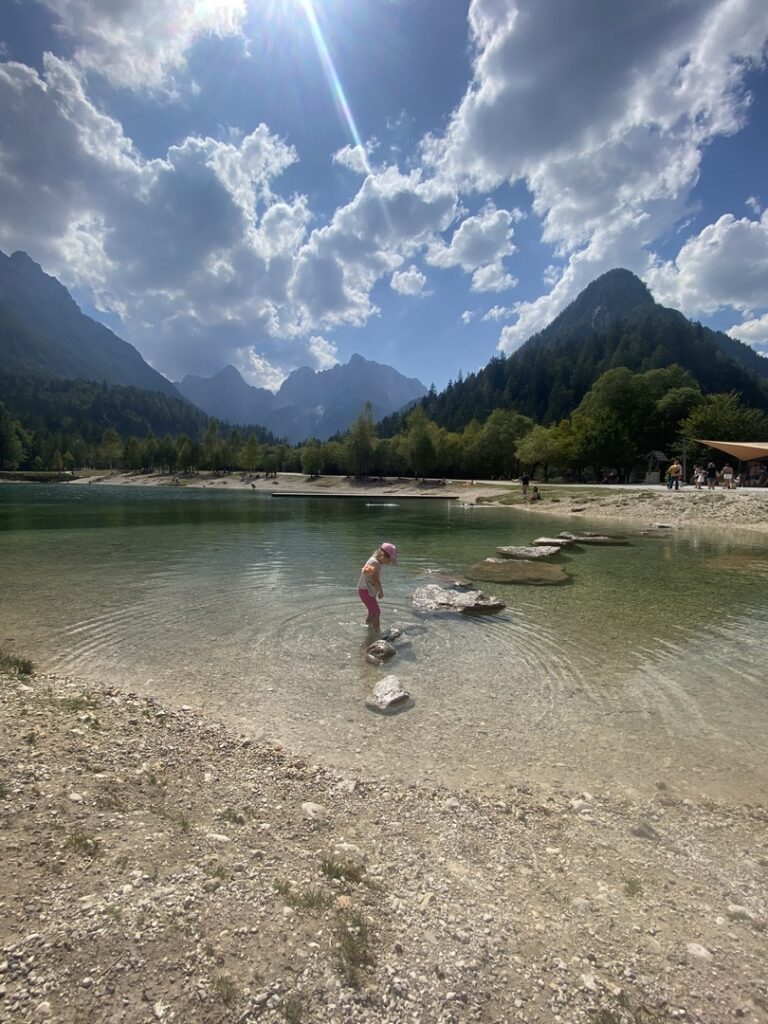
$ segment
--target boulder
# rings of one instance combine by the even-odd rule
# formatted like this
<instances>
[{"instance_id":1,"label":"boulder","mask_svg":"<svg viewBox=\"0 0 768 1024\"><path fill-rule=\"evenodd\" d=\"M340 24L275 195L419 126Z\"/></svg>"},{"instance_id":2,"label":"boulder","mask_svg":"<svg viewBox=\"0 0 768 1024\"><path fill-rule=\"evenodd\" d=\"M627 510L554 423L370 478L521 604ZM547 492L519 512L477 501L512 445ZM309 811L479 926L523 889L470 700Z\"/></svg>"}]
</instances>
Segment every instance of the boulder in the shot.
<instances>
[{"instance_id":1,"label":"boulder","mask_svg":"<svg viewBox=\"0 0 768 1024\"><path fill-rule=\"evenodd\" d=\"M467 575L474 579L482 581L512 584L557 584L567 582L570 578L563 568L559 566L530 560L499 558L488 558L471 566L467 571Z\"/></svg>"},{"instance_id":2,"label":"boulder","mask_svg":"<svg viewBox=\"0 0 768 1024\"><path fill-rule=\"evenodd\" d=\"M544 545L540 546L502 546L496 548L497 554L503 558L510 559L523 559L530 560L546 558L560 553L561 549L560 545L555 545L547 546Z\"/></svg>"},{"instance_id":3,"label":"boulder","mask_svg":"<svg viewBox=\"0 0 768 1024\"><path fill-rule=\"evenodd\" d=\"M591 533L583 533L575 534L568 532L563 532L559 536L565 539L570 540L580 545L626 546L630 544L627 538L623 536L619 536L603 535Z\"/></svg>"},{"instance_id":4,"label":"boulder","mask_svg":"<svg viewBox=\"0 0 768 1024\"><path fill-rule=\"evenodd\" d=\"M388 675L376 684L371 695L365 702L367 707L381 711L386 710L393 705L400 704L409 699L409 694L402 687L396 675Z\"/></svg>"},{"instance_id":5,"label":"boulder","mask_svg":"<svg viewBox=\"0 0 768 1024\"><path fill-rule=\"evenodd\" d=\"M381 664L396 655L396 648L387 640L383 639L379 639L370 644L366 651L366 660L373 664Z\"/></svg>"},{"instance_id":6,"label":"boulder","mask_svg":"<svg viewBox=\"0 0 768 1024\"><path fill-rule=\"evenodd\" d=\"M412 595L412 602L415 608L420 611L437 611L452 610L466 615L483 614L493 614L502 610L506 607L505 603L496 597L487 596L483 592L475 590L460 592L447 589L435 584L431 584L423 587L417 588Z\"/></svg>"}]
</instances>

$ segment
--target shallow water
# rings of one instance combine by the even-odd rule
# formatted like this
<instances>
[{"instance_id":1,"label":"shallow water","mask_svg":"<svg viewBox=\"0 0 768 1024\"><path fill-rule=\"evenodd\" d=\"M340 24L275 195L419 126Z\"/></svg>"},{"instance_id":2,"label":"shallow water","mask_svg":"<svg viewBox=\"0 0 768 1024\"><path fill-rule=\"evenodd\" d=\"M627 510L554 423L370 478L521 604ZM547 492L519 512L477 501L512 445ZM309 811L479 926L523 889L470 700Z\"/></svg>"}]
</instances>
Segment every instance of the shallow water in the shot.
<instances>
[{"instance_id":1,"label":"shallow water","mask_svg":"<svg viewBox=\"0 0 768 1024\"><path fill-rule=\"evenodd\" d=\"M252 735L283 743L310 758L379 777L434 780L501 791L506 783L555 782L577 789L651 791L660 780L681 793L761 801L768 793L768 652L768 547L763 536L670 531L614 548L585 547L562 557L573 582L563 587L484 586L507 600L507 611L496 617L416 616L409 595L429 567L458 571L504 544L519 544L572 527L574 522L495 509L465 509L437 500L375 505L353 500L271 498L251 493L169 488L4 486L0 488L0 641L11 638L45 670L68 673L204 708ZM382 670L365 663L364 610L354 591L360 565L382 539L394 540L401 549L400 564L384 571L383 626L398 620L416 627L409 644ZM415 699L411 709L391 717L374 715L363 702L378 677L395 672Z\"/></svg>"}]
</instances>

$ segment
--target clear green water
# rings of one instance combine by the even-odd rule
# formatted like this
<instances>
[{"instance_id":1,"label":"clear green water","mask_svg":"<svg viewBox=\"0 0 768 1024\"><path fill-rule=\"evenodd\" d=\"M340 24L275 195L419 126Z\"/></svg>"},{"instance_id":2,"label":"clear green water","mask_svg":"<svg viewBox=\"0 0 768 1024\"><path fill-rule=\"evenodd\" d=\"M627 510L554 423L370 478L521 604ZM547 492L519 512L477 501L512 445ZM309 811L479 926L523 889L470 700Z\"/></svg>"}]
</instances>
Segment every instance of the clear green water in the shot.
<instances>
[{"instance_id":1,"label":"clear green water","mask_svg":"<svg viewBox=\"0 0 768 1024\"><path fill-rule=\"evenodd\" d=\"M250 493L185 489L0 486L0 641L11 640L43 668L159 695L172 702L203 708L253 736L282 742L312 759L380 777L435 780L501 790L506 783L559 782L575 788L652 790L659 779L683 793L763 800L768 792L768 644L768 544L758 535L669 531L622 548L584 548L565 557L573 582L564 587L483 587L505 597L507 612L493 618L419 617L411 611L410 594L428 568L461 569L505 544L529 543L532 537L574 527L572 520L519 515L504 509L466 509L441 501L403 501L396 507L370 507L358 500L276 499ZM384 572L383 626L396 621L419 625L408 646L382 670L365 663L364 611L355 592L359 566L383 538L398 543L401 564ZM412 709L393 717L376 716L363 703L378 676L395 672L415 699Z\"/></svg>"}]
</instances>

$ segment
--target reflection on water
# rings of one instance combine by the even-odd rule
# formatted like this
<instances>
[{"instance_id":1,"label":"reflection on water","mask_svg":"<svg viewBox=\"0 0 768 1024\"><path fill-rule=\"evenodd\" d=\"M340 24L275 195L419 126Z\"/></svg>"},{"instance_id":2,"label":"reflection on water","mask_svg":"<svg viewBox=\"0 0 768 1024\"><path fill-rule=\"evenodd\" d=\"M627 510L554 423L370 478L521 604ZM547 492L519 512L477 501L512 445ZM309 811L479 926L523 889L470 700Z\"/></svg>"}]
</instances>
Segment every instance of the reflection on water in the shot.
<instances>
[{"instance_id":1,"label":"reflection on water","mask_svg":"<svg viewBox=\"0 0 768 1024\"><path fill-rule=\"evenodd\" d=\"M507 600L507 612L493 618L417 617L408 598L427 568L441 566L455 573L504 544L522 544L573 522L515 516L507 510L458 508L444 502L403 502L391 508L327 499L271 499L260 495L175 489L0 487L0 639L12 637L47 670L74 674L204 707L252 734L283 742L315 759L374 774L498 788L509 782L547 780L590 789L620 786L649 790L661 779L683 791L752 799L766 791L766 628L768 617L768 557L763 539L676 532L634 540L631 547L571 549L561 560L575 580L571 587L486 586ZM384 570L383 626L396 620L411 626L407 643L383 669L365 663L364 611L354 589L361 563L382 539L394 539L401 550L400 565ZM394 671L414 697L414 708L394 718L372 715L363 701L379 676Z\"/></svg>"}]
</instances>

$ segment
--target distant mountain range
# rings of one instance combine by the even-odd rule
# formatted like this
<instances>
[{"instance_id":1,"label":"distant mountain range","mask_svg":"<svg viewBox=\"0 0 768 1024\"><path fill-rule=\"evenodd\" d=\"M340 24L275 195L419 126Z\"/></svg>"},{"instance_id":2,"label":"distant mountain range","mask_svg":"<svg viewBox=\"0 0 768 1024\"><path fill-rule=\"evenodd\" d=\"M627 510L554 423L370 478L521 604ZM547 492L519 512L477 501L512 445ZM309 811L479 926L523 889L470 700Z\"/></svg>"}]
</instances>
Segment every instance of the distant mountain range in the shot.
<instances>
[{"instance_id":1,"label":"distant mountain range","mask_svg":"<svg viewBox=\"0 0 768 1024\"><path fill-rule=\"evenodd\" d=\"M627 269L613 269L593 281L545 329L531 337L512 356L493 358L482 370L451 383L442 392L423 401L429 417L449 430L461 430L473 419L483 422L495 408L514 409L541 423L550 424L569 416L602 373L620 365L638 373L677 364L690 373L704 393L737 391L745 403L768 412L768 360L743 343L687 319L681 312L657 304L645 284ZM384 437L402 429L402 416L393 416L380 426Z\"/></svg>"},{"instance_id":2,"label":"distant mountain range","mask_svg":"<svg viewBox=\"0 0 768 1024\"><path fill-rule=\"evenodd\" d=\"M375 418L382 418L423 397L428 391L418 380L405 377L392 368L353 355L349 362L318 373L304 366L290 374L277 393L248 385L234 367L228 366L209 379L189 375L177 386L149 366L134 347L82 312L61 282L48 275L24 252L14 252L10 257L0 252L0 370L6 373L52 378L78 379L139 388L191 403L210 416L228 423L265 427L274 434L296 443L312 436L323 440L349 427L367 401L371 402Z\"/></svg>"},{"instance_id":3,"label":"distant mountain range","mask_svg":"<svg viewBox=\"0 0 768 1024\"><path fill-rule=\"evenodd\" d=\"M324 440L349 427L367 401L372 403L374 419L378 420L413 403L427 394L425 386L418 380L405 377L391 367L353 355L347 364L340 364L319 373L305 367L293 371L285 380L277 393L248 385L234 367L228 366L211 378L203 378L189 375L176 385L179 391L209 415L235 422L258 423L276 435L297 443L311 436Z\"/></svg>"}]
</instances>

